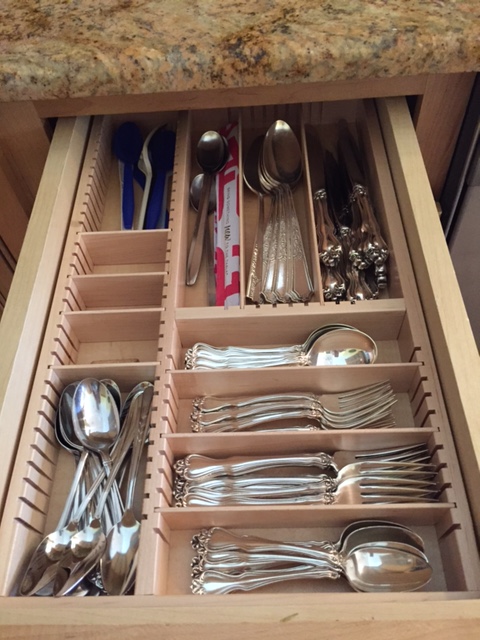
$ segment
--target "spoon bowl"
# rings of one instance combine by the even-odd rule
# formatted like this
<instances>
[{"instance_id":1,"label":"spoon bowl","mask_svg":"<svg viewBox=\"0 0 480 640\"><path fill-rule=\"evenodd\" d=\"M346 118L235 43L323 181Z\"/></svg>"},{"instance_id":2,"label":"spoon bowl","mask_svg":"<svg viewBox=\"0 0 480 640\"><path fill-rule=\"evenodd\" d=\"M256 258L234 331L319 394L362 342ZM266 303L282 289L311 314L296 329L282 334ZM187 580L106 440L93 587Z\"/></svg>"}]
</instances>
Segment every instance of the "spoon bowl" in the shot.
<instances>
[{"instance_id":1,"label":"spoon bowl","mask_svg":"<svg viewBox=\"0 0 480 640\"><path fill-rule=\"evenodd\" d=\"M197 145L197 161L204 173L204 178L198 208L198 213L187 260L187 273L186 284L190 286L196 283L200 269L202 258L205 232L207 221L209 198L214 175L222 169L227 162L229 153L227 140L216 131L207 131L201 137Z\"/></svg>"},{"instance_id":2,"label":"spoon bowl","mask_svg":"<svg viewBox=\"0 0 480 640\"><path fill-rule=\"evenodd\" d=\"M198 212L204 182L205 178L204 174L200 173L193 178L190 187L189 197L191 206ZM212 182L209 195L207 209L209 215L214 213L216 206L216 193L215 184Z\"/></svg>"},{"instance_id":3,"label":"spoon bowl","mask_svg":"<svg viewBox=\"0 0 480 640\"><path fill-rule=\"evenodd\" d=\"M341 328L332 330L317 337L305 353L308 366L371 364L375 362L378 354L377 346L370 336L356 329L350 328Z\"/></svg>"},{"instance_id":4,"label":"spoon bowl","mask_svg":"<svg viewBox=\"0 0 480 640\"><path fill-rule=\"evenodd\" d=\"M202 343L197 343L185 353L185 365L187 369L210 369L263 368L292 365L312 366L370 364L375 363L378 353L378 349L373 339L363 332L348 325L332 324L320 328L312 332L307 338L303 344L284 347L261 348L227 347L215 347Z\"/></svg>"},{"instance_id":5,"label":"spoon bowl","mask_svg":"<svg viewBox=\"0 0 480 640\"><path fill-rule=\"evenodd\" d=\"M356 591L367 592L406 592L418 590L429 582L432 576L432 568L426 559L413 552L400 549L369 545L354 549L347 557L344 564L344 573L349 583Z\"/></svg>"},{"instance_id":6,"label":"spoon bowl","mask_svg":"<svg viewBox=\"0 0 480 640\"><path fill-rule=\"evenodd\" d=\"M296 135L288 124L282 120L277 120L268 130L265 136L263 146L262 165L263 169L262 174L268 183L269 181L273 188L277 188L282 184L295 185L301 177L302 173L302 165L301 150Z\"/></svg>"},{"instance_id":7,"label":"spoon bowl","mask_svg":"<svg viewBox=\"0 0 480 640\"><path fill-rule=\"evenodd\" d=\"M117 407L106 385L93 378L85 378L78 385L74 394L72 411L74 431L78 439L86 449L99 453L104 464L108 467L110 463L108 452L110 448L119 435L119 416Z\"/></svg>"}]
</instances>

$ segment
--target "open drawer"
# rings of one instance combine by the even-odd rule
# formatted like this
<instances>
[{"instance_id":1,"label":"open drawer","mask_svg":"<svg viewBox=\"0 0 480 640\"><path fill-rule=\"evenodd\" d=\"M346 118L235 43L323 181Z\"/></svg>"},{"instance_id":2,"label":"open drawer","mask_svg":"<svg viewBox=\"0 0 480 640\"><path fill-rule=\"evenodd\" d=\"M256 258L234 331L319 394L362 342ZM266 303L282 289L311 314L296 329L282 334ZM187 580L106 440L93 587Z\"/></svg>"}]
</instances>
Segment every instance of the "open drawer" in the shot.
<instances>
[{"instance_id":1,"label":"open drawer","mask_svg":"<svg viewBox=\"0 0 480 640\"><path fill-rule=\"evenodd\" d=\"M87 376L115 379L124 394L143 379L155 386L151 430L137 507L142 526L135 595L109 599L108 612L133 625L134 609L155 625L157 612L167 624L200 624L196 632L207 638L217 625L251 619L253 634L267 629L278 636L280 620L291 620L302 634L312 622L346 631L360 620L382 618L378 626L367 628L372 637L386 637L392 621L431 623L432 636L456 617L455 607L464 606L462 617L480 618L480 565L474 530L478 510L466 494L479 478L468 385L449 347L456 348L459 330L467 345L471 343L463 315L451 329L444 310L460 300L444 248L436 245L438 230L421 228L434 208L406 107L402 100L298 105L131 116L145 133L162 123L176 129L176 147L168 230L120 231L118 172L111 153L112 132L126 117L94 119L86 139L85 158L67 230L69 211L65 209L65 242L63 254L58 246L59 271L32 385L24 399L24 415L15 426L21 435L8 487L0 532L0 546L9 550L0 564L1 609L43 612L51 618L67 606L70 616L100 615L103 598L39 599L14 598L18 581L36 545L55 525L73 472L68 455L57 446L54 436L55 413L63 386ZM304 177L294 194L298 211L302 211L301 230L314 285L312 299L305 303L255 305L247 301L246 288L257 214L256 199L243 184L240 166L240 304L228 308L208 306L206 273L203 269L194 288L185 286L187 254L196 216L188 201L189 183L197 171L193 153L201 132L238 121L240 153L277 117L290 122L302 142ZM419 592L397 594L352 593L346 581L289 581L245 595L199 597L191 593L192 537L207 527L220 526L242 533L289 540L337 540L345 525L364 519L386 519L409 526L422 535L433 570L433 580ZM242 455L265 456L372 449L425 443L438 467L439 500L434 503L243 506L177 506L174 496L174 462L192 453L218 458ZM370 191L382 232L390 248L388 285L375 300L328 302L323 297L305 140L306 125L315 128L328 145L334 138L338 119L346 119L365 155ZM389 379L396 397L394 426L387 429L222 433L195 433L190 416L195 397L207 395L235 398L251 395L296 393L333 394ZM217 346L262 347L301 344L313 329L331 323L348 323L369 334L378 343L379 359L371 365L305 367L285 368L209 371L185 369L185 353L200 341ZM431 254L443 263L432 274ZM470 353L473 374L479 366ZM411 173L417 183L412 192ZM439 279L446 289L437 290Z\"/></svg>"}]
</instances>

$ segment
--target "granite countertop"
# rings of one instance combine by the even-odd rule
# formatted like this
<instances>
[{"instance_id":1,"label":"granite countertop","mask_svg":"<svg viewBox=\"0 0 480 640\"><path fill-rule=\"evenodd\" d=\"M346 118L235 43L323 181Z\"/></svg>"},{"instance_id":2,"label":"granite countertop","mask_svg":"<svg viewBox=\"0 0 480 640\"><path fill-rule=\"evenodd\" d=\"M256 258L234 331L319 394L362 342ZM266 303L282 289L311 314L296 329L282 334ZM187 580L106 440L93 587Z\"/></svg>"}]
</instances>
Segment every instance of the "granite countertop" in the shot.
<instances>
[{"instance_id":1,"label":"granite countertop","mask_svg":"<svg viewBox=\"0 0 480 640\"><path fill-rule=\"evenodd\" d=\"M342 80L472 71L480 70L480 0L455 1L425 0L277 0L21 0L3 0L0 7L0 101L33 100L150 93Z\"/></svg>"}]
</instances>

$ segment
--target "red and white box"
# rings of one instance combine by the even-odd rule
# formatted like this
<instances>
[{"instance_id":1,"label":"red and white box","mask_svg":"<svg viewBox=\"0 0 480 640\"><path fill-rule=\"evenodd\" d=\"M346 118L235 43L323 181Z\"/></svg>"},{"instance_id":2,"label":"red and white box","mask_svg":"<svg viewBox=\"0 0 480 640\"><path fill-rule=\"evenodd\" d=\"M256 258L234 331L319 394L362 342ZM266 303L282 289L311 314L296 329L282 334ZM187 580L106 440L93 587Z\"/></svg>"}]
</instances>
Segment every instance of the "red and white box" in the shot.
<instances>
[{"instance_id":1,"label":"red and white box","mask_svg":"<svg viewBox=\"0 0 480 640\"><path fill-rule=\"evenodd\" d=\"M229 155L226 165L216 176L216 183L217 205L215 215L215 261L216 283L216 305L225 307L238 306L240 302L240 230L239 207L239 132L237 123L231 123L219 131L227 140L229 151Z\"/></svg>"}]
</instances>

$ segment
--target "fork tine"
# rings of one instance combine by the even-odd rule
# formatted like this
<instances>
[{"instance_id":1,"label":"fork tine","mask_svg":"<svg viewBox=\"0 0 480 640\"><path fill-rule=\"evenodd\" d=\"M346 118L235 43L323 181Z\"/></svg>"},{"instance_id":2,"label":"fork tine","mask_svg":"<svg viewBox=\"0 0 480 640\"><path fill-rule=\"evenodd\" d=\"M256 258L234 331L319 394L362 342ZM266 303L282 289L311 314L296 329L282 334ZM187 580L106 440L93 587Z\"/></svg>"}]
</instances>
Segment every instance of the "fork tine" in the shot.
<instances>
[{"instance_id":1,"label":"fork tine","mask_svg":"<svg viewBox=\"0 0 480 640\"><path fill-rule=\"evenodd\" d=\"M423 442L418 444L401 446L399 447L393 447L390 449L381 449L363 452L360 452L355 456L360 459L365 458L372 459L378 457L384 458L388 456L391 460L398 460L413 455L426 455L431 459L431 455L429 452L427 446Z\"/></svg>"}]
</instances>

